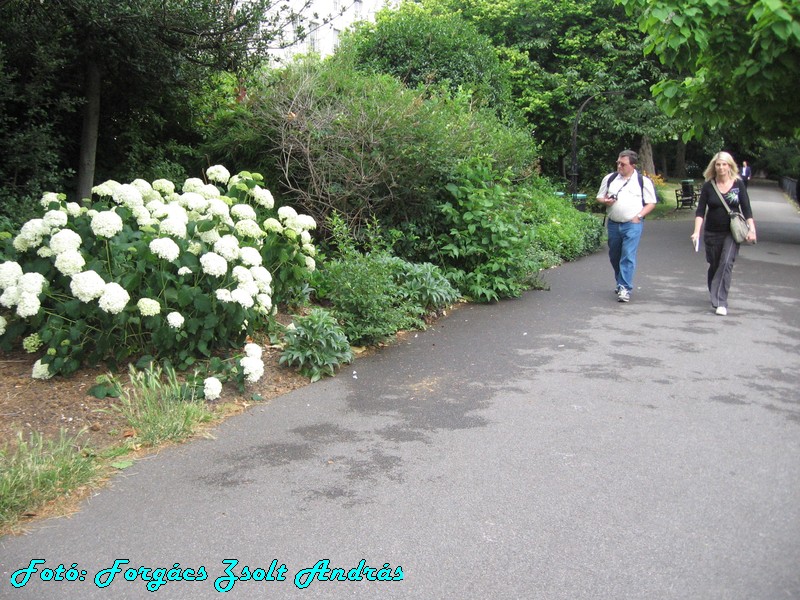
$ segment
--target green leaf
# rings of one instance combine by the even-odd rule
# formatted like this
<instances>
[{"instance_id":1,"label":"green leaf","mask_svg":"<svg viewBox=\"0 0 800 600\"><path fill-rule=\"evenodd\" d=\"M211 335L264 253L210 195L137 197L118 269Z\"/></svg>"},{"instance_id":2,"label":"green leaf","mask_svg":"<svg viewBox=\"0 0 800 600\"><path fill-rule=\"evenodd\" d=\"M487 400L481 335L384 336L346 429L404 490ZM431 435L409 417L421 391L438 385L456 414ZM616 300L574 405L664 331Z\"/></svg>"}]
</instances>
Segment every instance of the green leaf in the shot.
<instances>
[{"instance_id":1,"label":"green leaf","mask_svg":"<svg viewBox=\"0 0 800 600\"><path fill-rule=\"evenodd\" d=\"M113 381L104 381L93 386L88 390L88 394L96 398L101 399L109 397L118 398L121 393L120 386Z\"/></svg>"},{"instance_id":2,"label":"green leaf","mask_svg":"<svg viewBox=\"0 0 800 600\"><path fill-rule=\"evenodd\" d=\"M193 304L194 299L197 294L196 288L188 286L182 286L179 290L177 294L177 301L180 307L185 307Z\"/></svg>"},{"instance_id":3,"label":"green leaf","mask_svg":"<svg viewBox=\"0 0 800 600\"><path fill-rule=\"evenodd\" d=\"M142 370L149 368L153 364L155 363L155 357L151 355L147 354L142 356L136 361L135 366L137 369Z\"/></svg>"}]
</instances>

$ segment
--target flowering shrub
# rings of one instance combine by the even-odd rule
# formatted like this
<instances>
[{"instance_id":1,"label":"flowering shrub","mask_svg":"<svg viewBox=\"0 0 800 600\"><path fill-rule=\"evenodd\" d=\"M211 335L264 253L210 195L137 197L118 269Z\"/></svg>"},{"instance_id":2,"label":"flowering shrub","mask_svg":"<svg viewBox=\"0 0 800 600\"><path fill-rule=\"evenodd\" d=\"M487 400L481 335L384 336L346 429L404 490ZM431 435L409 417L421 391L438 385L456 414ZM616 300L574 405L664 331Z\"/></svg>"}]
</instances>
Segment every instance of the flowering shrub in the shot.
<instances>
[{"instance_id":1,"label":"flowering shrub","mask_svg":"<svg viewBox=\"0 0 800 600\"><path fill-rule=\"evenodd\" d=\"M119 365L143 354L168 359L179 368L186 368L224 348L241 348L248 334L265 323L280 297L296 297L313 270L315 252L309 231L316 225L313 219L286 206L275 210L273 198L259 174L244 172L232 176L220 165L207 169L208 184L197 178L186 179L179 193L172 182L162 179L149 183L140 179L125 185L110 180L94 188L91 208L68 202L63 194L48 193L42 198L43 217L29 220L2 253L8 259L0 265L0 346L8 351L22 337L25 350L45 352L33 368L33 377L42 378L73 372L85 362ZM264 372L259 352L251 348L240 361L241 374L247 382L257 381ZM220 394L219 381L209 377L204 384L207 397Z\"/></svg>"}]
</instances>

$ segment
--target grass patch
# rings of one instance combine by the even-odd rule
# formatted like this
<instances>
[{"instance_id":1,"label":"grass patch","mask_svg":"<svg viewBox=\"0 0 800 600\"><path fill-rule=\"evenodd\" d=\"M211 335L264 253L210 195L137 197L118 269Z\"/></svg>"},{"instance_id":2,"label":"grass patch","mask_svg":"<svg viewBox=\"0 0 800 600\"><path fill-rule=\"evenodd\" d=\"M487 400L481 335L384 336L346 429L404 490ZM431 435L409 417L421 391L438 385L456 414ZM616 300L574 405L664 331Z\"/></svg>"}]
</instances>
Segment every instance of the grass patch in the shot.
<instances>
[{"instance_id":1,"label":"grass patch","mask_svg":"<svg viewBox=\"0 0 800 600\"><path fill-rule=\"evenodd\" d=\"M687 208L677 209L677 204L675 195L675 191L681 188L680 180L670 180L665 181L657 189L659 200L654 210L648 215L648 219L653 220L672 220L686 218L693 219L696 206L693 208Z\"/></svg>"},{"instance_id":2,"label":"grass patch","mask_svg":"<svg viewBox=\"0 0 800 600\"><path fill-rule=\"evenodd\" d=\"M181 383L173 369L152 366L140 371L130 367L130 381L123 388L113 376L104 376L105 382L120 389L119 404L113 408L124 416L132 432L128 442L107 449L99 454L79 444L79 436L69 436L63 429L56 440L46 439L39 433L32 433L27 441L20 432L16 444L0 448L0 535L11 532L28 516L37 516L45 505L68 497L80 488L96 483L112 469L126 468L134 461L127 457L137 449L143 447L153 448L168 443L176 443L196 434L202 425L213 420L218 413L194 394L191 387Z\"/></svg>"},{"instance_id":3,"label":"grass patch","mask_svg":"<svg viewBox=\"0 0 800 600\"><path fill-rule=\"evenodd\" d=\"M215 414L206 404L204 400L196 395L193 387L179 381L174 369L151 365L142 371L130 366L130 384L121 391L118 404L113 408L123 415L133 431L133 437L138 446L153 447L168 443L179 442L195 434L200 426L213 420Z\"/></svg>"},{"instance_id":4,"label":"grass patch","mask_svg":"<svg viewBox=\"0 0 800 600\"><path fill-rule=\"evenodd\" d=\"M90 450L79 447L78 438L69 436L62 430L57 440L46 440L38 433L32 433L26 441L20 432L15 449L0 448L0 530L10 528L19 522L25 515L34 513L49 502L68 494L75 489L93 482L100 476L100 461Z\"/></svg>"}]
</instances>

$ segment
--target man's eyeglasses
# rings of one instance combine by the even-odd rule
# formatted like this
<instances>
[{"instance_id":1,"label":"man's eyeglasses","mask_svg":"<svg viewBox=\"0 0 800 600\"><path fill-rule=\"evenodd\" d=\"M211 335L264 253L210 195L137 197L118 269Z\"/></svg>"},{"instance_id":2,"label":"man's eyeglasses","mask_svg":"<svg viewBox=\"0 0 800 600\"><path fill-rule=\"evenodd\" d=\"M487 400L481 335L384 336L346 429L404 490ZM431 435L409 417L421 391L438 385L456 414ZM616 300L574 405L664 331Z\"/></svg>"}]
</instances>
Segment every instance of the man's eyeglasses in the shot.
<instances>
[{"instance_id":1,"label":"man's eyeglasses","mask_svg":"<svg viewBox=\"0 0 800 600\"><path fill-rule=\"evenodd\" d=\"M620 166L628 166L630 163L619 161L618 162L617 160L616 165Z\"/></svg>"}]
</instances>

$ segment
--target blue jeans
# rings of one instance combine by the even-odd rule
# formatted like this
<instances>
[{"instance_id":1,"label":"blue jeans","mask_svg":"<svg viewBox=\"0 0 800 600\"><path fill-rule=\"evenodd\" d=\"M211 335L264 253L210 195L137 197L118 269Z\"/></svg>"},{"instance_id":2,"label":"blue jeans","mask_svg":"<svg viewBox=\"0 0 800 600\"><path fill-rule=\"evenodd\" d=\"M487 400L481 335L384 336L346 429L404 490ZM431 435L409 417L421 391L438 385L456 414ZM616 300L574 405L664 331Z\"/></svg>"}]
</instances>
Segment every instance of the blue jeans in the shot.
<instances>
[{"instance_id":1,"label":"blue jeans","mask_svg":"<svg viewBox=\"0 0 800 600\"><path fill-rule=\"evenodd\" d=\"M609 220L608 227L609 258L615 273L616 284L625 288L630 292L633 288L633 282L636 266L636 256L643 228L643 223L619 223Z\"/></svg>"}]
</instances>

